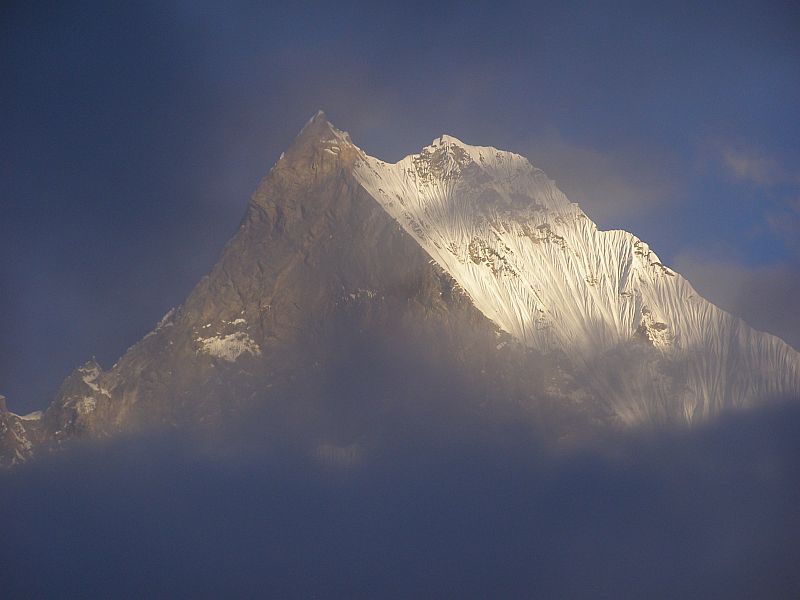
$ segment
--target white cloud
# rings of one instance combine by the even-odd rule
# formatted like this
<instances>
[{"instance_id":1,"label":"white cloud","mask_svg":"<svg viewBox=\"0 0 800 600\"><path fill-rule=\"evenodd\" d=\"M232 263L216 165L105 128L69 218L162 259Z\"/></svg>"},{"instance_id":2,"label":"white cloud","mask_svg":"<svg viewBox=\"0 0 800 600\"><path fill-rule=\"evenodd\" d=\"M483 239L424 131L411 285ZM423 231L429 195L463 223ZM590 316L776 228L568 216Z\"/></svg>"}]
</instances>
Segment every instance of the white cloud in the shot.
<instances>
[{"instance_id":1,"label":"white cloud","mask_svg":"<svg viewBox=\"0 0 800 600\"><path fill-rule=\"evenodd\" d=\"M800 176L795 169L789 168L786 163L786 156L781 161L771 153L755 145L743 141L717 140L707 144L704 149L706 158L712 158L711 162L717 164L728 178L736 182L753 184L763 187L771 187L783 184L800 185Z\"/></svg>"},{"instance_id":2,"label":"white cloud","mask_svg":"<svg viewBox=\"0 0 800 600\"><path fill-rule=\"evenodd\" d=\"M768 186L774 185L784 182L787 178L787 174L784 168L775 160L752 149L728 146L721 148L721 158L723 166L734 179Z\"/></svg>"},{"instance_id":3,"label":"white cloud","mask_svg":"<svg viewBox=\"0 0 800 600\"><path fill-rule=\"evenodd\" d=\"M600 149L571 142L556 133L543 138L532 140L520 147L520 152L529 157L532 163L543 170L551 178L556 180L558 185L571 200L578 203L590 217L603 228L622 227L632 218L652 214L662 206L678 204L681 200L679 190L681 184L671 159L651 148L645 153L612 151L607 148Z\"/></svg>"}]
</instances>

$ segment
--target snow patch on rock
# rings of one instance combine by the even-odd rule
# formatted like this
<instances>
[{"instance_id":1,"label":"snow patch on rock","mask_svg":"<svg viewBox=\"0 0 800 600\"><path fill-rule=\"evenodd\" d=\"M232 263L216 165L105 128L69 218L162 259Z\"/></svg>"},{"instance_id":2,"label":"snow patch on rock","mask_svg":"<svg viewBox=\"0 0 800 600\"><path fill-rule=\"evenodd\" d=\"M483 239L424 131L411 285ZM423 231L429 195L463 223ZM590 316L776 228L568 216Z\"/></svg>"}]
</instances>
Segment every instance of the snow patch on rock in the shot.
<instances>
[{"instance_id":1,"label":"snow patch on rock","mask_svg":"<svg viewBox=\"0 0 800 600\"><path fill-rule=\"evenodd\" d=\"M82 398L75 403L75 409L79 415L85 415L94 412L97 402L95 398L88 396Z\"/></svg>"},{"instance_id":2,"label":"snow patch on rock","mask_svg":"<svg viewBox=\"0 0 800 600\"><path fill-rule=\"evenodd\" d=\"M111 398L109 391L103 387L97 382L102 372L99 366L93 361L78 369L78 370L84 383L91 389L96 392Z\"/></svg>"},{"instance_id":3,"label":"snow patch on rock","mask_svg":"<svg viewBox=\"0 0 800 600\"><path fill-rule=\"evenodd\" d=\"M20 419L26 421L36 421L41 420L43 415L43 411L39 410L23 415L15 415Z\"/></svg>"},{"instance_id":4,"label":"snow patch on rock","mask_svg":"<svg viewBox=\"0 0 800 600\"><path fill-rule=\"evenodd\" d=\"M234 362L245 353L249 353L253 356L261 356L261 350L257 343L245 332L237 332L226 335L219 335L207 338L198 337L196 340L200 345L200 350L205 353L229 362Z\"/></svg>"}]
</instances>

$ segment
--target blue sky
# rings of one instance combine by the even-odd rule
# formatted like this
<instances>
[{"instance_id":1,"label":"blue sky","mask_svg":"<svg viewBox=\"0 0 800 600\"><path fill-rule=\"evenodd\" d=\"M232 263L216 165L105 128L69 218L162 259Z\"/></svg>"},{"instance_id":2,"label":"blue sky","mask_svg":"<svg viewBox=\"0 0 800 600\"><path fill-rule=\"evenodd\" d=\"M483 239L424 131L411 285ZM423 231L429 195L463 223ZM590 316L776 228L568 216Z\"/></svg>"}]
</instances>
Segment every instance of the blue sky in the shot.
<instances>
[{"instance_id":1,"label":"blue sky","mask_svg":"<svg viewBox=\"0 0 800 600\"><path fill-rule=\"evenodd\" d=\"M686 275L707 298L799 347L800 237L800 6L788 2L662 3L452 3L339 3L335 5L185 2L118 5L88 2L78 8L59 3L4 3L0 11L0 235L0 390L18 412L41 408L69 370L95 355L107 369L205 274L240 220L250 194L308 117L320 107L368 153L394 161L447 132L468 142L518 151L544 170L604 228L626 228L648 242L664 261Z\"/></svg>"}]
</instances>

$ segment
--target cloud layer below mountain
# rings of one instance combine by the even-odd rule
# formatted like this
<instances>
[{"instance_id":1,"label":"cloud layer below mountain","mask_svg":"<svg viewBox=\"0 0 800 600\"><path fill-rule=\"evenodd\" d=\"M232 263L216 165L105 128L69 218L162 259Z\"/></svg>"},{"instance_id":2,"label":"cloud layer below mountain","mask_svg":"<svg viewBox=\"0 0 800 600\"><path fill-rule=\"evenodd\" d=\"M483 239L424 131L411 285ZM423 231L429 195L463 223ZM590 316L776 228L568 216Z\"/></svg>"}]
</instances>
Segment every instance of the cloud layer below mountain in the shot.
<instances>
[{"instance_id":1,"label":"cloud layer below mountain","mask_svg":"<svg viewBox=\"0 0 800 600\"><path fill-rule=\"evenodd\" d=\"M139 439L66 453L2 476L0 559L0 588L6 597L336 597L726 597L796 597L800 590L797 504L800 500L800 413L794 405L738 414L700 431L608 439L589 448L551 449L511 431L501 437L433 437L404 430L394 446L355 465L325 465L290 448L198 453L197 446L184 440Z\"/></svg>"}]
</instances>

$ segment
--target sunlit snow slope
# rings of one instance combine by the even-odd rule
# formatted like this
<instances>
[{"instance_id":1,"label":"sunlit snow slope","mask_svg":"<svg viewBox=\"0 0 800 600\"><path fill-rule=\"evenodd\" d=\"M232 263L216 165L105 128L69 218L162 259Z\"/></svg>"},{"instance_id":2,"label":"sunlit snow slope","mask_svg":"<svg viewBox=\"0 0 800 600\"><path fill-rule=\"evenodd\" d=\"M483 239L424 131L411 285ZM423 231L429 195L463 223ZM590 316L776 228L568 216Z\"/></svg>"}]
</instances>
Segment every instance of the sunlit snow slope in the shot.
<instances>
[{"instance_id":1,"label":"sunlit snow slope","mask_svg":"<svg viewBox=\"0 0 800 600\"><path fill-rule=\"evenodd\" d=\"M543 174L520 155L487 147L471 146L445 135L421 151L392 165L363 154L354 169L357 180L467 292L477 307L498 326L532 348L565 354L620 420L631 423L654 418L673 418L693 422L730 407L738 407L771 397L797 396L800 391L800 355L778 338L755 330L702 298L683 277L663 265L646 244L625 230L602 231Z\"/></svg>"}]
</instances>

